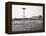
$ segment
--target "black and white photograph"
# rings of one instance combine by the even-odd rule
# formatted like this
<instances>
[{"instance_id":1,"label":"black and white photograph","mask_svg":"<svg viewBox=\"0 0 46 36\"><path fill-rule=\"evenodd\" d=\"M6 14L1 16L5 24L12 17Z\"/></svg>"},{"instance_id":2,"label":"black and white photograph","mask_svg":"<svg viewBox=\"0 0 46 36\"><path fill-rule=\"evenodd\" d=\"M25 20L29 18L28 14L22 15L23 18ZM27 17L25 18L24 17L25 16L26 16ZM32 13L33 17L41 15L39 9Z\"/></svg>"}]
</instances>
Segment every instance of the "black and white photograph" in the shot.
<instances>
[{"instance_id":1,"label":"black and white photograph","mask_svg":"<svg viewBox=\"0 0 46 36\"><path fill-rule=\"evenodd\" d=\"M27 31L38 32L43 31L43 6L39 6L31 5L14 5L13 3L12 8L12 32L19 32L24 31L22 32Z\"/></svg>"}]
</instances>

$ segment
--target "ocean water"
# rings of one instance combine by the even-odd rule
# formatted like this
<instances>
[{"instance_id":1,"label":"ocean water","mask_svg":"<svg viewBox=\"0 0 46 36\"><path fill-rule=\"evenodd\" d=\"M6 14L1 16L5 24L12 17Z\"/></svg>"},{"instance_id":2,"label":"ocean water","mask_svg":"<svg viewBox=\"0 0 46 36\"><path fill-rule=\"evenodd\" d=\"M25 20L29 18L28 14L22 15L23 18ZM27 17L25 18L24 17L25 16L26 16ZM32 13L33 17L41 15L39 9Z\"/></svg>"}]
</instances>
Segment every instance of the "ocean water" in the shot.
<instances>
[{"instance_id":1,"label":"ocean water","mask_svg":"<svg viewBox=\"0 0 46 36\"><path fill-rule=\"evenodd\" d=\"M12 32L21 31L36 31L44 29L43 28L43 20L14 20L16 21L12 21Z\"/></svg>"}]
</instances>

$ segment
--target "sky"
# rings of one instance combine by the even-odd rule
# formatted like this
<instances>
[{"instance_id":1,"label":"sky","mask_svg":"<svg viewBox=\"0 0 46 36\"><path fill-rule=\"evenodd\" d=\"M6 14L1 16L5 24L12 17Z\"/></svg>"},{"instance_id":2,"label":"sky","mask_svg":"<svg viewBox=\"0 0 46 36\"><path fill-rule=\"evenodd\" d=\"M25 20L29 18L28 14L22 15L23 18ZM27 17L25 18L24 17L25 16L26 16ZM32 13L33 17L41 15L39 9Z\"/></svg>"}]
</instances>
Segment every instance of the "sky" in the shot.
<instances>
[{"instance_id":1,"label":"sky","mask_svg":"<svg viewBox=\"0 0 46 36\"><path fill-rule=\"evenodd\" d=\"M36 16L43 15L43 7L41 6L34 6L22 5L12 5L12 19L17 18L23 18L23 10L25 13L25 17L29 18L33 16ZM21 8L26 8L25 11Z\"/></svg>"}]
</instances>

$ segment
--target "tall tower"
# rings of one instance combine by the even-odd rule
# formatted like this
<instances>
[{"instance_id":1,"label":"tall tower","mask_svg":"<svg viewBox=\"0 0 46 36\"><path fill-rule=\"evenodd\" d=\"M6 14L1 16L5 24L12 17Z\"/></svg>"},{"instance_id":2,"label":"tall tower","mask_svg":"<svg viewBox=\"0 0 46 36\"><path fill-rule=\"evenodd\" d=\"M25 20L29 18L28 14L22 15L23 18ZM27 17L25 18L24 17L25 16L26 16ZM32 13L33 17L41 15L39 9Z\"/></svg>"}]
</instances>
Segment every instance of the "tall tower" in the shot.
<instances>
[{"instance_id":1,"label":"tall tower","mask_svg":"<svg viewBox=\"0 0 46 36\"><path fill-rule=\"evenodd\" d=\"M27 8L22 8L23 10L23 20L25 17L25 9ZM22 21L25 23L25 20Z\"/></svg>"},{"instance_id":2,"label":"tall tower","mask_svg":"<svg viewBox=\"0 0 46 36\"><path fill-rule=\"evenodd\" d=\"M25 18L25 9L27 8L22 8L23 10L23 18Z\"/></svg>"}]
</instances>

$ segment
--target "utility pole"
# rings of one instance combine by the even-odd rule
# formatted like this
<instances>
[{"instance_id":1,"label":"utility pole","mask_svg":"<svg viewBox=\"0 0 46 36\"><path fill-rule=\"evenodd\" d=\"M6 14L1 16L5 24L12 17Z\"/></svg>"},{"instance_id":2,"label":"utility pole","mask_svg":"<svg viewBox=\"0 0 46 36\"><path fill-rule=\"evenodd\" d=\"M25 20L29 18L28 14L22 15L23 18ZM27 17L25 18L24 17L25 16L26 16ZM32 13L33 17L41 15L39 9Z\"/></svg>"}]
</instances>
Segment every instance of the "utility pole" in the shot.
<instances>
[{"instance_id":1,"label":"utility pole","mask_svg":"<svg viewBox=\"0 0 46 36\"><path fill-rule=\"evenodd\" d=\"M23 20L25 17L25 9L27 8L22 8L23 10ZM22 21L25 23L25 20Z\"/></svg>"}]
</instances>

